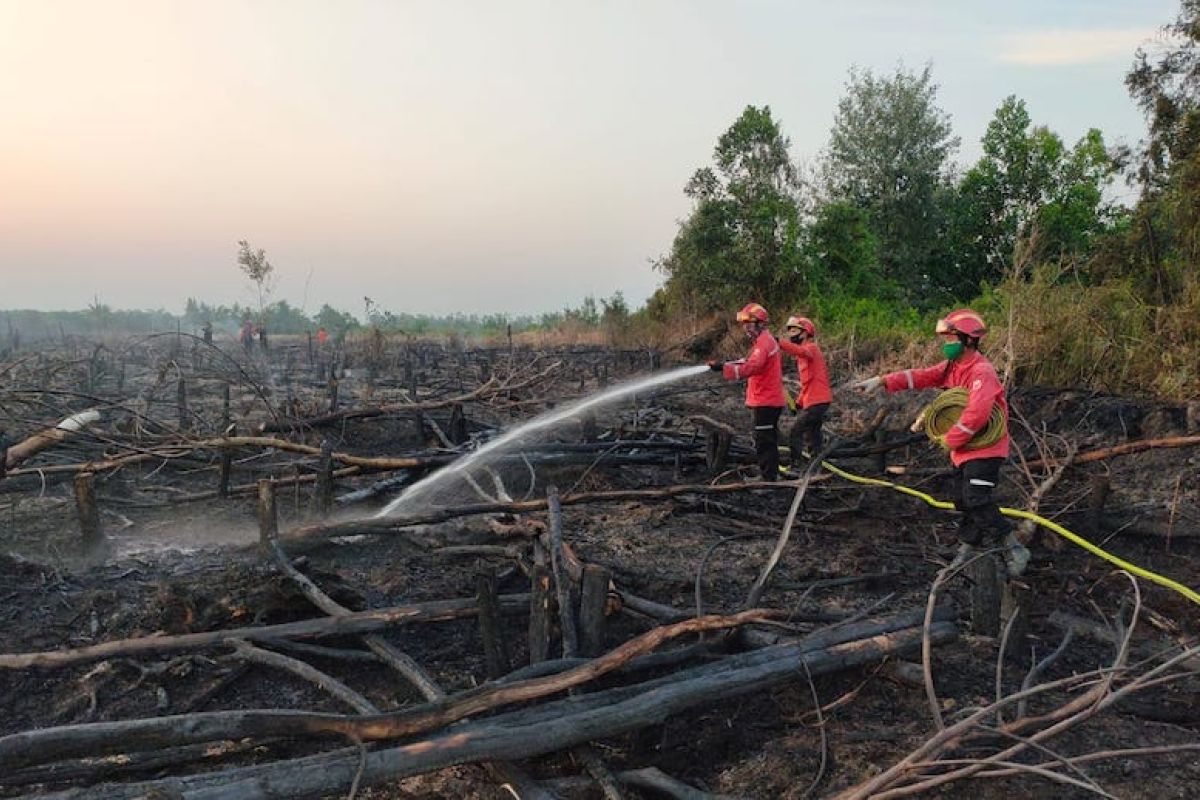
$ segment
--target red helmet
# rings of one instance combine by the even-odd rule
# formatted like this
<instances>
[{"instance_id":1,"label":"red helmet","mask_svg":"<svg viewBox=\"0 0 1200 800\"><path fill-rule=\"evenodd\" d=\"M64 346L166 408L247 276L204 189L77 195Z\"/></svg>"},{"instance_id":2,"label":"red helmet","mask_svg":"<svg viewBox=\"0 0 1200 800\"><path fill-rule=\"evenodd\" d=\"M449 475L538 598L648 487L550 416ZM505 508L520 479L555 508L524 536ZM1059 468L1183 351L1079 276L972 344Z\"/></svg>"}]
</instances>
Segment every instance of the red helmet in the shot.
<instances>
[{"instance_id":1,"label":"red helmet","mask_svg":"<svg viewBox=\"0 0 1200 800\"><path fill-rule=\"evenodd\" d=\"M960 309L952 312L937 322L936 334L947 334L960 333L972 338L981 338L987 331L987 327L981 315L970 309Z\"/></svg>"},{"instance_id":2,"label":"red helmet","mask_svg":"<svg viewBox=\"0 0 1200 800\"><path fill-rule=\"evenodd\" d=\"M815 337L816 331L814 323L809 319L805 317L792 315L788 318L785 324L786 329L798 328L802 330L810 337Z\"/></svg>"},{"instance_id":3,"label":"red helmet","mask_svg":"<svg viewBox=\"0 0 1200 800\"><path fill-rule=\"evenodd\" d=\"M749 303L742 308L737 314L736 319L739 323L755 322L764 323L768 322L768 314L765 308L757 303Z\"/></svg>"}]
</instances>

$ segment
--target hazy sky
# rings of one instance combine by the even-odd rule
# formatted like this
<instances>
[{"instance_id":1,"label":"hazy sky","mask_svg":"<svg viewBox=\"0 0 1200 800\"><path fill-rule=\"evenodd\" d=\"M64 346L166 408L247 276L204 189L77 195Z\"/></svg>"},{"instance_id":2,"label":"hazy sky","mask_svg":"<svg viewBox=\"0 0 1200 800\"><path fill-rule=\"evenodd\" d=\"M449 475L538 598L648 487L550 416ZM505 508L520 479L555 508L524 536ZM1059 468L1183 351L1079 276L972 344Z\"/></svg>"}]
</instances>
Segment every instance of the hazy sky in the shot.
<instances>
[{"instance_id":1,"label":"hazy sky","mask_svg":"<svg viewBox=\"0 0 1200 800\"><path fill-rule=\"evenodd\" d=\"M96 296L113 307L164 307L178 312L189 295L215 302L250 302L251 294L235 263L238 238L265 249L281 277L276 295L312 311L325 302L361 314L364 294L393 312L541 312L620 291L639 304L660 282L648 261L666 251L689 205L681 190L694 168L708 163L716 140L747 104L769 104L790 137L795 159L813 161L823 147L851 64L881 69L932 62L942 104L964 142L960 163L978 156L977 140L1003 96L1022 96L1034 118L1073 141L1089 127L1101 127L1109 141L1137 142L1145 126L1122 85L1135 48L1176 14L1178 0L670 0L517 1L297 0L0 0L0 308L82 308Z\"/></svg>"}]
</instances>

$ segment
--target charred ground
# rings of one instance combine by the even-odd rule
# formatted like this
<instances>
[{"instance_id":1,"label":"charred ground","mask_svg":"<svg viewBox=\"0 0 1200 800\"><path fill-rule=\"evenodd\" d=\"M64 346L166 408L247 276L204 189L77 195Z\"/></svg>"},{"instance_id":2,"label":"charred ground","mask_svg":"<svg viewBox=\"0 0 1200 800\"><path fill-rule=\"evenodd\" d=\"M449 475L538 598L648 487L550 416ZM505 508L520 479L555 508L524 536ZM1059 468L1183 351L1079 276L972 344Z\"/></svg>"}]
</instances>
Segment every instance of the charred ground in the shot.
<instances>
[{"instance_id":1,"label":"charred ground","mask_svg":"<svg viewBox=\"0 0 1200 800\"><path fill-rule=\"evenodd\" d=\"M15 466L0 483L0 639L4 653L51 651L115 640L267 625L322 616L286 574L257 552L256 480L274 477L280 530L293 564L342 605L355 610L477 596L480 574L495 577L500 595L526 592L546 511L476 516L372 535L289 542L286 532L321 519L313 507L319 457L268 447L238 447L231 462L228 497L217 496L222 448L207 443L235 424L238 434L266 436L364 457L452 456L463 433L480 435L663 364L658 354L585 348L538 352L409 342L316 353L302 342L279 342L270 353L221 352L185 338L163 337L113 344L59 343L4 364L6 436L15 442L86 406L106 409L103 423ZM924 688L890 660L807 679L804 674L732 699L719 696L630 733L596 739L591 749L614 773L651 767L708 792L758 798L834 795L891 766L935 733ZM565 506L562 536L579 563L605 567L613 580L605 644L607 650L666 621L628 603L625 594L691 614L737 612L775 542L795 490L760 489ZM815 481L761 605L789 613L759 634L798 637L844 619L924 608L931 584L955 551L951 517L896 493L822 478ZM608 443L558 462L505 466L501 476L512 498L541 498L552 483L565 494L739 481L749 436L736 388L702 377L613 405L592 419L562 427L548 444ZM346 713L343 703L291 674L234 657L227 645L152 657L118 657L59 669L0 669L1 735L70 724L228 709L285 708ZM1199 587L1200 450L1194 445L1145 450L1072 464L1040 502L1040 511L1135 564ZM1110 665L1133 606L1129 583L1104 562L1039 531L1029 572L1020 580L1029 600L1029 634L1007 643L999 691L1016 692L1030 667L1060 645L1065 624L1079 627L1071 643L1040 678L1052 680ZM1188 408L1086 393L1023 389L1012 393L1015 441L1027 463L1134 442L1195 436ZM283 759L345 747L344 738L233 740L211 754L176 752L161 763L77 762L12 771L0 781L5 797L75 788L79 796L116 796L97 781L137 781ZM1195 744L1200 683L1184 678L1133 696L1052 740L1053 752L1069 755L1125 748ZM488 681L479 623L467 618L382 632L452 696ZM957 640L934 648L932 663L937 695L947 721L996 699L999 642L962 622ZM1152 756L1132 754L1088 763L1080 769L1116 797L1188 797L1200 774L1196 750ZM318 642L346 653L285 651L342 680L383 712L422 703L422 695L348 636ZM1196 606L1173 592L1144 583L1129 663L1195 642ZM885 400L886 415L843 393L837 396L830 427L856 448L905 442L921 398ZM359 788L368 797L507 797L493 773L474 763ZM899 481L945 497L948 479L940 452L919 441L837 461L856 474L903 466ZM929 791L940 796L1083 797L1089 790L1018 774L960 781ZM537 781L564 797L601 797L576 747L519 762ZM72 485L81 463L93 464L105 544L82 548ZM715 476L705 457L703 416L735 427L729 463ZM1005 504L1022 508L1053 467L1023 468L1019 459L1007 471ZM510 668L529 661L528 613L501 617ZM340 496L397 474L364 469L336 480ZM395 490L335 509L335 519L367 517ZM964 611L970 604L967 580L957 576L942 593ZM997 743L973 739L950 754L960 759L992 754ZM1050 713L1074 696L1065 692L1038 697L1029 713ZM618 441L675 442L674 449L616 448ZM626 796L660 796L654 790L625 785ZM331 414L331 374L337 374L337 415ZM104 459L129 459L111 469L96 467ZM679 664L646 673L669 676ZM620 685L611 674L596 685Z\"/></svg>"}]
</instances>

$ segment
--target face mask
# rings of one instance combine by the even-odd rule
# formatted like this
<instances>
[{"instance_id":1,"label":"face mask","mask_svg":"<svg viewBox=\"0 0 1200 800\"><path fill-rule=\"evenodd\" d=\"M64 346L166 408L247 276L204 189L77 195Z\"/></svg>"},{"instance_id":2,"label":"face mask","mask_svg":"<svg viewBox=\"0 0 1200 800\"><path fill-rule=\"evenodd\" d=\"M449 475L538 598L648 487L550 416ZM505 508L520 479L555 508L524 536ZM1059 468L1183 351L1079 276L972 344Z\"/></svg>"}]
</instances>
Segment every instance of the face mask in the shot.
<instances>
[{"instance_id":1,"label":"face mask","mask_svg":"<svg viewBox=\"0 0 1200 800\"><path fill-rule=\"evenodd\" d=\"M964 349L963 343L959 341L953 342L946 342L942 344L942 350L943 354L947 359L952 361L959 357L963 353Z\"/></svg>"}]
</instances>

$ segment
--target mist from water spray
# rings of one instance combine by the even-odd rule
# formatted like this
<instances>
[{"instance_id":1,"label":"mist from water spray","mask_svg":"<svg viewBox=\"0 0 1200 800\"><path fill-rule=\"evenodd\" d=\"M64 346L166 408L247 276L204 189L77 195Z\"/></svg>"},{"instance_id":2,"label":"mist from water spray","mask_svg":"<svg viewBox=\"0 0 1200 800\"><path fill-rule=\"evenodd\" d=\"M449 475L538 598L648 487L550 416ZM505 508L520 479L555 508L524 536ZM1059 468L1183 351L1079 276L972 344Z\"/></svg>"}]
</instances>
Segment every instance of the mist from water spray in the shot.
<instances>
[{"instance_id":1,"label":"mist from water spray","mask_svg":"<svg viewBox=\"0 0 1200 800\"><path fill-rule=\"evenodd\" d=\"M579 414L629 396L634 395L708 371L709 367L701 365L684 367L659 373L643 378L619 384L600 393L544 413L498 437L472 453L433 473L413 485L379 512L376 517L389 516L399 508L416 504L430 498L433 493L448 486L455 478L460 478L477 487L469 472L474 468L486 466L489 458L503 454L505 450L522 443L532 435L547 430Z\"/></svg>"}]
</instances>

